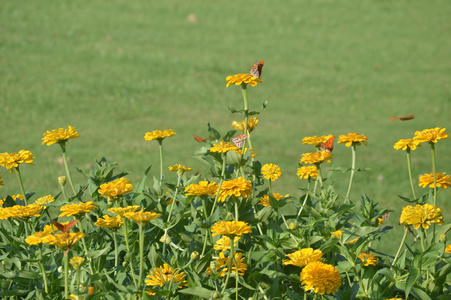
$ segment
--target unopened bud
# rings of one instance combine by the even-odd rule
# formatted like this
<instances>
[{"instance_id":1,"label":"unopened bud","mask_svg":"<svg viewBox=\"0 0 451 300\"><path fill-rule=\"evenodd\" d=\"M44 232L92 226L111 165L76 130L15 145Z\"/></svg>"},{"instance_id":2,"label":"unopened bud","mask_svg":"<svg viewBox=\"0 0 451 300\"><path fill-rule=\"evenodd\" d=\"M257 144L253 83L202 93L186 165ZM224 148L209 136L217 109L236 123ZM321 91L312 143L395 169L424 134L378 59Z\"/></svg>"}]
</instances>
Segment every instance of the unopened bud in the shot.
<instances>
[{"instance_id":1,"label":"unopened bud","mask_svg":"<svg viewBox=\"0 0 451 300\"><path fill-rule=\"evenodd\" d=\"M440 242L445 243L447 242L447 238L446 235L443 234L439 236L441 237L439 238Z\"/></svg>"},{"instance_id":2,"label":"unopened bud","mask_svg":"<svg viewBox=\"0 0 451 300\"><path fill-rule=\"evenodd\" d=\"M66 182L66 176L59 176L58 178L58 182L60 185L61 186L65 186Z\"/></svg>"},{"instance_id":3,"label":"unopened bud","mask_svg":"<svg viewBox=\"0 0 451 300\"><path fill-rule=\"evenodd\" d=\"M166 244L170 244L172 241L169 235L166 234L162 236L159 241Z\"/></svg>"},{"instance_id":4,"label":"unopened bud","mask_svg":"<svg viewBox=\"0 0 451 300\"><path fill-rule=\"evenodd\" d=\"M193 251L190 256L191 261L193 261L197 259L199 255L200 254L196 251Z\"/></svg>"},{"instance_id":5,"label":"unopened bud","mask_svg":"<svg viewBox=\"0 0 451 300\"><path fill-rule=\"evenodd\" d=\"M297 229L297 225L294 223L290 223L289 225L289 229L292 230L293 230Z\"/></svg>"}]
</instances>

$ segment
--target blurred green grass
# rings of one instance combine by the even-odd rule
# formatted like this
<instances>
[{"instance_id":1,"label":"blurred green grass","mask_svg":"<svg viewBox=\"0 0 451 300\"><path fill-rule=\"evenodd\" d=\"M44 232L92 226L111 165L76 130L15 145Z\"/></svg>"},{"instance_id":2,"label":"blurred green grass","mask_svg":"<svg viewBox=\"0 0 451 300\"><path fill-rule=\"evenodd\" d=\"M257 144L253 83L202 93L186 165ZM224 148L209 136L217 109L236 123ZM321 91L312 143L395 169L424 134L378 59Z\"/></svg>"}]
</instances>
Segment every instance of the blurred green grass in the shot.
<instances>
[{"instance_id":1,"label":"blurred green grass","mask_svg":"<svg viewBox=\"0 0 451 300\"><path fill-rule=\"evenodd\" d=\"M0 122L1 152L16 152L22 149L31 150L36 157L34 166L22 167L26 191L37 191L37 197L58 192L57 177L64 174L58 147L40 145L44 131L72 125L76 127L82 138L68 142L68 149L72 168L90 169L96 157L119 162L118 170L131 172L129 179L138 180L148 165L158 166L157 144L143 141L145 132L157 129L174 129L177 135L164 141L166 166L181 163L202 170L192 156L199 145L192 138L192 134L205 136L208 122L223 133L231 129L231 120L242 120L241 116L231 114L226 107L242 108L240 87L225 88L225 76L248 71L255 60L264 60L263 84L249 90L250 110L258 110L265 100L270 104L261 115L258 128L253 135L253 144L262 163L275 163L282 167L283 176L272 186L276 192L300 195L299 187L306 186L295 175L301 154L313 150L300 142L306 136L358 132L368 136L370 145L358 149L357 166L371 171L357 174L351 198L356 202L362 192L380 202L380 206L400 208L404 205L396 195L410 196L404 153L392 149L398 139L412 137L415 131L435 127L447 127L450 132L451 90L451 3L446 1L263 1L231 3L224 1L54 1L4 1L0 3L0 95L1 99ZM426 145L413 153L414 176L431 171L429 149ZM450 173L451 145L449 140L437 144L438 171ZM0 189L0 195L20 193L16 179L3 167L0 172L6 185ZM335 145L333 166L349 167L350 150L341 145ZM348 175L336 174L336 187L341 194L346 191ZM438 197L447 220L450 216L451 204L445 202L448 190ZM415 119L407 122L388 121L390 116L402 116L415 113ZM74 180L81 182L84 178L73 170ZM396 224L399 210L389 223ZM154 167L151 174L158 177L158 168Z\"/></svg>"}]
</instances>

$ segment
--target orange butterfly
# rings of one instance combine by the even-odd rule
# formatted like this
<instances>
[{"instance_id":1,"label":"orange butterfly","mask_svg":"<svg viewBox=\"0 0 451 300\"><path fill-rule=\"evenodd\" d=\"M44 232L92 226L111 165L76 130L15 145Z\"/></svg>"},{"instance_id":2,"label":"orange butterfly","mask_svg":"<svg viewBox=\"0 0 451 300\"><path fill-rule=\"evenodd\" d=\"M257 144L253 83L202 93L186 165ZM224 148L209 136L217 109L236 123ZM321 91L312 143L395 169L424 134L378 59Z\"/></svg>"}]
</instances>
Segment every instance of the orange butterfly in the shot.
<instances>
[{"instance_id":1,"label":"orange butterfly","mask_svg":"<svg viewBox=\"0 0 451 300\"><path fill-rule=\"evenodd\" d=\"M335 139L335 137L333 136L329 138L325 143L321 143L320 146L320 150L323 151L329 152L329 153L333 151L333 143Z\"/></svg>"},{"instance_id":2,"label":"orange butterfly","mask_svg":"<svg viewBox=\"0 0 451 300\"><path fill-rule=\"evenodd\" d=\"M204 142L210 139L213 139L214 137L205 138L205 139L200 137L193 134L194 138L197 142Z\"/></svg>"},{"instance_id":3,"label":"orange butterfly","mask_svg":"<svg viewBox=\"0 0 451 300\"><path fill-rule=\"evenodd\" d=\"M397 120L405 121L414 119L414 115L413 114L403 117L390 117L389 121L390 119L390 121Z\"/></svg>"},{"instance_id":4,"label":"orange butterfly","mask_svg":"<svg viewBox=\"0 0 451 300\"><path fill-rule=\"evenodd\" d=\"M247 138L248 136L245 134L241 134L237 136L232 138L233 141L235 145L239 148L241 148L243 144L243 143Z\"/></svg>"},{"instance_id":5,"label":"orange butterfly","mask_svg":"<svg viewBox=\"0 0 451 300\"><path fill-rule=\"evenodd\" d=\"M262 73L262 69L264 64L264 61L260 61L259 63L258 61L254 63L250 71L250 73L253 77L258 78L260 78Z\"/></svg>"},{"instance_id":6,"label":"orange butterfly","mask_svg":"<svg viewBox=\"0 0 451 300\"><path fill-rule=\"evenodd\" d=\"M64 225L60 223L51 221L51 224L55 225L58 229L64 232L66 232L70 230L75 224L79 222L79 219L77 219L65 225Z\"/></svg>"}]
</instances>

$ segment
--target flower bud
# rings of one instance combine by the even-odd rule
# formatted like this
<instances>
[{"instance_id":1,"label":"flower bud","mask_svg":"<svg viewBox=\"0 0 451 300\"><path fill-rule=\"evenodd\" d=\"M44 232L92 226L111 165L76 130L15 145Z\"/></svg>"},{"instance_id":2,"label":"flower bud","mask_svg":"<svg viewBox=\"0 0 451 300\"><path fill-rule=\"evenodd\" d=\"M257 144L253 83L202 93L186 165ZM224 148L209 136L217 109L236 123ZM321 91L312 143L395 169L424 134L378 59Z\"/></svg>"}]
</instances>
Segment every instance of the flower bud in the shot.
<instances>
[{"instance_id":1,"label":"flower bud","mask_svg":"<svg viewBox=\"0 0 451 300\"><path fill-rule=\"evenodd\" d=\"M290 223L289 225L289 229L292 230L293 230L297 229L297 225L294 223Z\"/></svg>"},{"instance_id":2,"label":"flower bud","mask_svg":"<svg viewBox=\"0 0 451 300\"><path fill-rule=\"evenodd\" d=\"M172 241L172 240L169 235L166 234L162 236L159 241L166 244L170 244Z\"/></svg>"},{"instance_id":3,"label":"flower bud","mask_svg":"<svg viewBox=\"0 0 451 300\"><path fill-rule=\"evenodd\" d=\"M443 234L439 236L441 237L439 238L440 242L445 243L447 242L447 238L446 235Z\"/></svg>"},{"instance_id":4,"label":"flower bud","mask_svg":"<svg viewBox=\"0 0 451 300\"><path fill-rule=\"evenodd\" d=\"M66 182L66 176L59 176L58 178L58 182L60 185L61 186L65 186Z\"/></svg>"}]
</instances>

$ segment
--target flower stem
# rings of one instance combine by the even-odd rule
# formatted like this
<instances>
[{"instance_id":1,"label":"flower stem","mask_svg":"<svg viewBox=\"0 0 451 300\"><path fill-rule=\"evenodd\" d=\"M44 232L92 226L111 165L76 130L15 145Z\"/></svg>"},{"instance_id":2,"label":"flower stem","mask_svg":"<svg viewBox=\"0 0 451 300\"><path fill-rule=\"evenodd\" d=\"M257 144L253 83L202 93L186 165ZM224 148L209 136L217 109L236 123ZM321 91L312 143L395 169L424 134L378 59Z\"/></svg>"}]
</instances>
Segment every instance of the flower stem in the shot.
<instances>
[{"instance_id":1,"label":"flower stem","mask_svg":"<svg viewBox=\"0 0 451 300\"><path fill-rule=\"evenodd\" d=\"M404 234L399 247L394 259L391 265L393 266L396 262L402 249L405 242L408 230L407 226L405 226L404 229Z\"/></svg>"},{"instance_id":2,"label":"flower stem","mask_svg":"<svg viewBox=\"0 0 451 300\"><path fill-rule=\"evenodd\" d=\"M28 203L27 197L25 192L23 183L19 167L19 165L15 168L16 170L16 174L19 184L20 188L24 198L25 205L26 205L27 207Z\"/></svg>"},{"instance_id":3,"label":"flower stem","mask_svg":"<svg viewBox=\"0 0 451 300\"><path fill-rule=\"evenodd\" d=\"M218 199L219 195L222 185L223 181L224 181L226 165L226 155L224 152L222 155L223 159L223 163L221 175L221 178L216 195L214 200L212 209L210 213L210 216L214 213L215 209Z\"/></svg>"},{"instance_id":4,"label":"flower stem","mask_svg":"<svg viewBox=\"0 0 451 300\"><path fill-rule=\"evenodd\" d=\"M68 253L63 256L64 258L64 277L65 295L65 299L67 299L69 295L68 275L68 267L69 257Z\"/></svg>"},{"instance_id":5,"label":"flower stem","mask_svg":"<svg viewBox=\"0 0 451 300\"><path fill-rule=\"evenodd\" d=\"M118 248L117 239L117 235L116 231L113 231L113 237L115 256L115 266L114 264L115 268L114 274L115 276L117 272L118 260Z\"/></svg>"},{"instance_id":6,"label":"flower stem","mask_svg":"<svg viewBox=\"0 0 451 300\"><path fill-rule=\"evenodd\" d=\"M131 254L128 236L128 230L127 221L124 221L124 226L123 224L124 232L124 236L126 244L127 252L128 255L129 253L129 259L130 259L129 263L130 265L131 273L135 287L138 287L137 284L133 267L133 257Z\"/></svg>"},{"instance_id":7,"label":"flower stem","mask_svg":"<svg viewBox=\"0 0 451 300\"><path fill-rule=\"evenodd\" d=\"M301 215L303 209L305 205L309 195L308 191L305 195L305 198L301 207L296 218L296 222L298 219ZM307 190L310 191L310 184L311 178L309 177L308 179Z\"/></svg>"},{"instance_id":8,"label":"flower stem","mask_svg":"<svg viewBox=\"0 0 451 300\"><path fill-rule=\"evenodd\" d=\"M42 244L39 244L39 268L41 269L43 281L44 283L44 289L46 293L48 293L48 289L47 278L44 265L43 263L42 248Z\"/></svg>"},{"instance_id":9,"label":"flower stem","mask_svg":"<svg viewBox=\"0 0 451 300\"><path fill-rule=\"evenodd\" d=\"M139 258L140 264L138 282L139 286L141 286L142 279L144 266L144 224L140 223L139 224Z\"/></svg>"},{"instance_id":10,"label":"flower stem","mask_svg":"<svg viewBox=\"0 0 451 300\"><path fill-rule=\"evenodd\" d=\"M410 149L409 147L406 151L407 160L408 170L410 182L411 187L414 199L416 199L415 189L414 188L412 175L411 160L411 156Z\"/></svg>"},{"instance_id":11,"label":"flower stem","mask_svg":"<svg viewBox=\"0 0 451 300\"><path fill-rule=\"evenodd\" d=\"M237 198L234 202L235 214L235 221L238 221L239 215L238 204L238 200Z\"/></svg>"},{"instance_id":12,"label":"flower stem","mask_svg":"<svg viewBox=\"0 0 451 300\"><path fill-rule=\"evenodd\" d=\"M436 206L437 185L436 170L436 161L435 148L435 144L431 142L430 141L431 149L432 164L434 183L434 201L433 205Z\"/></svg>"},{"instance_id":13,"label":"flower stem","mask_svg":"<svg viewBox=\"0 0 451 300\"><path fill-rule=\"evenodd\" d=\"M229 236L230 240L230 259L228 267L226 280L225 280L222 292L221 294L224 295L230 276L232 267L234 260L234 236ZM238 267L237 269L237 277L238 275ZM235 279L238 280L238 277ZM237 291L238 293L238 290Z\"/></svg>"},{"instance_id":14,"label":"flower stem","mask_svg":"<svg viewBox=\"0 0 451 300\"><path fill-rule=\"evenodd\" d=\"M171 204L170 211L169 209L169 214L167 219L167 223L169 223L172 213L176 200L178 192L178 189L181 181L181 177L182 176L178 175L177 183L174 195L174 198Z\"/></svg>"},{"instance_id":15,"label":"flower stem","mask_svg":"<svg viewBox=\"0 0 451 300\"><path fill-rule=\"evenodd\" d=\"M85 253L86 257L87 257L89 266L91 273L91 274L95 274L94 273L92 265L91 257L89 257L89 252L86 243L85 237L84 237L81 239L82 243ZM83 229L81 219L77 224L78 227L80 232L83 233Z\"/></svg>"},{"instance_id":16,"label":"flower stem","mask_svg":"<svg viewBox=\"0 0 451 300\"><path fill-rule=\"evenodd\" d=\"M159 183L160 187L162 185L163 177L163 148L162 144L163 140L162 139L158 139L159 146L160 162L160 178Z\"/></svg>"},{"instance_id":17,"label":"flower stem","mask_svg":"<svg viewBox=\"0 0 451 300\"><path fill-rule=\"evenodd\" d=\"M244 112L245 116L244 127L244 133L247 134L248 128L249 109L249 106L247 94L247 86L246 84L242 84L241 86L242 88L242 92L244 104ZM242 147L242 152L243 154L246 142L246 141L244 141Z\"/></svg>"},{"instance_id":18,"label":"flower stem","mask_svg":"<svg viewBox=\"0 0 451 300\"><path fill-rule=\"evenodd\" d=\"M351 173L349 182L348 187L347 193L345 199L345 203L349 201L349 196L351 189L353 179L355 172L356 153L356 145L353 143L351 147L352 153L352 154Z\"/></svg>"},{"instance_id":19,"label":"flower stem","mask_svg":"<svg viewBox=\"0 0 451 300\"><path fill-rule=\"evenodd\" d=\"M75 196L77 194L72 181L69 169L67 157L67 153L66 148L64 144L60 143L61 149L62 151L62 155L65 168L67 177L68 180L72 190Z\"/></svg>"}]
</instances>

